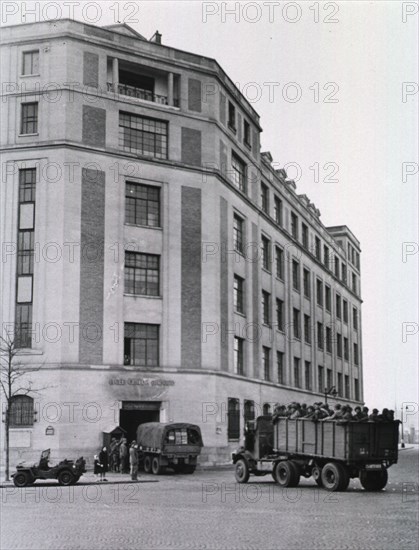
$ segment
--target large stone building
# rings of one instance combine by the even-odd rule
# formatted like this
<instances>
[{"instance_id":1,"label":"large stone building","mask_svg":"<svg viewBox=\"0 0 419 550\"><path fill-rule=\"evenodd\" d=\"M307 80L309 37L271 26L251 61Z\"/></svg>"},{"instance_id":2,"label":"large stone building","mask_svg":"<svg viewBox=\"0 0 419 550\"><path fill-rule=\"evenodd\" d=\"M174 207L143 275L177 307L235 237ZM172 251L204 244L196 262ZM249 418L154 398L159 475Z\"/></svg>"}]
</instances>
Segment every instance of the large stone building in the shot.
<instances>
[{"instance_id":1,"label":"large stone building","mask_svg":"<svg viewBox=\"0 0 419 550\"><path fill-rule=\"evenodd\" d=\"M299 195L283 169L274 169L271 154L260 152L260 118L215 60L164 46L158 33L149 41L125 24L102 28L66 20L2 28L2 62L1 144L3 161L1 195L3 333L15 327L16 361L41 368L27 377L40 392L17 396L12 404L11 457L30 458L49 447L56 457L81 453L90 458L100 445L104 433L119 425L133 438L137 424L147 421L190 421L201 425L205 444L202 462L226 461L243 436L244 420L271 409L275 402L324 400L326 391L335 386L340 401L354 403L363 400L359 241L346 226L324 228L319 211L306 195Z\"/></svg>"}]
</instances>

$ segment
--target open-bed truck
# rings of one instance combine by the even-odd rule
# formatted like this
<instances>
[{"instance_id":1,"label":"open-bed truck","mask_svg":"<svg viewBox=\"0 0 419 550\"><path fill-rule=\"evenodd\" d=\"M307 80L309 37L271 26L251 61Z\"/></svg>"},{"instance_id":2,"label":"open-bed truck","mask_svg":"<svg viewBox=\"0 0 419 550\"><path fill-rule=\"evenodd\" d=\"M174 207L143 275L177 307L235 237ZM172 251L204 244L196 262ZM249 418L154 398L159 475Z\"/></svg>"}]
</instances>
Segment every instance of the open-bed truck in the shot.
<instances>
[{"instance_id":1,"label":"open-bed truck","mask_svg":"<svg viewBox=\"0 0 419 550\"><path fill-rule=\"evenodd\" d=\"M398 461L398 443L399 421L381 422L342 422L325 420L315 421L303 418L293 419L278 417L274 423L271 416L262 416L247 425L245 445L239 448L232 456L235 467L235 478L240 483L247 483L251 474L258 476L271 474L276 482L284 487L294 487L298 485L301 476L314 478L318 485L330 491L343 491L347 489L350 479L359 477L362 486L368 491L379 491L386 486L388 478L387 469Z\"/></svg>"}]
</instances>

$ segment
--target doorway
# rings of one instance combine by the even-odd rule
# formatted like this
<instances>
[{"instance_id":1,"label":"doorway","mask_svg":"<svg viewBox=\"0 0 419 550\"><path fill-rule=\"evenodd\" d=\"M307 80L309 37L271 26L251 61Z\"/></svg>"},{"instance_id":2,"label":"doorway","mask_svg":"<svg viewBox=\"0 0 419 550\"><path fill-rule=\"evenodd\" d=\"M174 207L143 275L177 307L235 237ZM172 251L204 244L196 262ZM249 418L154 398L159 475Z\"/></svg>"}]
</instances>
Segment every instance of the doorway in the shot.
<instances>
[{"instance_id":1,"label":"doorway","mask_svg":"<svg viewBox=\"0 0 419 550\"><path fill-rule=\"evenodd\" d=\"M138 426L141 424L149 422L160 422L160 402L123 402L120 411L119 425L127 432L127 436L128 443L136 439L136 434Z\"/></svg>"}]
</instances>

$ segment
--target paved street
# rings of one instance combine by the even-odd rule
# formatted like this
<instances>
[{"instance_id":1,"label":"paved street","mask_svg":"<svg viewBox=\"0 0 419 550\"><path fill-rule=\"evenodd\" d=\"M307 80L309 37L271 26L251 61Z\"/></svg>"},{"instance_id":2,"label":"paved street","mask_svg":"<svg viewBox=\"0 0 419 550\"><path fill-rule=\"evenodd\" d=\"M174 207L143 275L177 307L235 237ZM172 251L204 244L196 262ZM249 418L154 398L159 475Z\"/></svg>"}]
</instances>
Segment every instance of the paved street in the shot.
<instances>
[{"instance_id":1,"label":"paved street","mask_svg":"<svg viewBox=\"0 0 419 550\"><path fill-rule=\"evenodd\" d=\"M312 480L302 480L299 489L281 490L270 477L254 478L246 485L235 484L232 470L203 471L190 475L141 476L141 482L133 484L114 476L110 477L108 483L92 484L92 474L86 474L84 483L70 488L47 484L24 489L2 488L1 527L1 550L18 549L146 549L318 549L406 550L417 547L418 531L417 521L419 452L417 448L401 451L398 465L392 467L389 472L390 481L385 491L378 494L363 492L358 482L352 480L346 493L329 493L318 489Z\"/></svg>"}]
</instances>

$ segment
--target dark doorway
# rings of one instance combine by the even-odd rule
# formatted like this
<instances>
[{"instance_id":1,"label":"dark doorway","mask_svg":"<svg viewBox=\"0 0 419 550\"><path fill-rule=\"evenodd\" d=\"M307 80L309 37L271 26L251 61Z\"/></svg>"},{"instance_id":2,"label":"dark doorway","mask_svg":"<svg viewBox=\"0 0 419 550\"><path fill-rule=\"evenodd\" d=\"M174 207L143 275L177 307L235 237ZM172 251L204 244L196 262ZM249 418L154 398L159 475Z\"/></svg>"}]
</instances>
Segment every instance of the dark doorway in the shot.
<instances>
[{"instance_id":1,"label":"dark doorway","mask_svg":"<svg viewBox=\"0 0 419 550\"><path fill-rule=\"evenodd\" d=\"M120 420L119 424L127 433L127 437L128 443L136 439L136 432L139 425L148 422L160 422L160 410L144 410L120 409Z\"/></svg>"}]
</instances>

